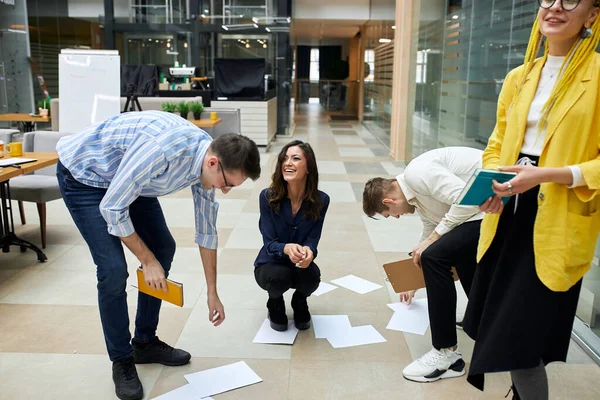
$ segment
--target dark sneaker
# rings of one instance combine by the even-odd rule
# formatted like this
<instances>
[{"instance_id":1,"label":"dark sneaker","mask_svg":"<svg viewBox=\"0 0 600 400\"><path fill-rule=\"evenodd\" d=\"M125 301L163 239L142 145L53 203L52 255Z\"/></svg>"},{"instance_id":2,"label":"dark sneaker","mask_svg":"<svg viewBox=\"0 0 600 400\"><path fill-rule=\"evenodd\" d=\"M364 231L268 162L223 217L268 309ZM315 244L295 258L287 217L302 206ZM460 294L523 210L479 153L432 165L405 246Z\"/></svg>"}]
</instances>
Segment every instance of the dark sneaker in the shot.
<instances>
[{"instance_id":1,"label":"dark sneaker","mask_svg":"<svg viewBox=\"0 0 600 400\"><path fill-rule=\"evenodd\" d=\"M306 330L310 328L311 317L307 303L307 298L296 291L293 296L291 304L294 311L294 319L295 325L298 330Z\"/></svg>"},{"instance_id":2,"label":"dark sneaker","mask_svg":"<svg viewBox=\"0 0 600 400\"><path fill-rule=\"evenodd\" d=\"M457 329L464 330L463 325L463 321L461 320L462 321L457 321L456 324Z\"/></svg>"},{"instance_id":3,"label":"dark sneaker","mask_svg":"<svg viewBox=\"0 0 600 400\"><path fill-rule=\"evenodd\" d=\"M288 326L288 319L286 313L284 301L283 296L277 299L268 299L267 305L271 329L282 332L287 330Z\"/></svg>"},{"instance_id":4,"label":"dark sneaker","mask_svg":"<svg viewBox=\"0 0 600 400\"><path fill-rule=\"evenodd\" d=\"M113 380L115 384L115 392L118 398L122 400L137 400L143 398L143 388L138 376L133 357L129 357L124 359L113 362L112 370L113 376Z\"/></svg>"},{"instance_id":5,"label":"dark sneaker","mask_svg":"<svg viewBox=\"0 0 600 400\"><path fill-rule=\"evenodd\" d=\"M134 350L134 354L133 356L136 364L143 364L156 363L168 366L180 366L189 363L191 358L191 354L183 350L174 348L159 340L156 336L151 342L143 343L132 339L132 345Z\"/></svg>"}]
</instances>

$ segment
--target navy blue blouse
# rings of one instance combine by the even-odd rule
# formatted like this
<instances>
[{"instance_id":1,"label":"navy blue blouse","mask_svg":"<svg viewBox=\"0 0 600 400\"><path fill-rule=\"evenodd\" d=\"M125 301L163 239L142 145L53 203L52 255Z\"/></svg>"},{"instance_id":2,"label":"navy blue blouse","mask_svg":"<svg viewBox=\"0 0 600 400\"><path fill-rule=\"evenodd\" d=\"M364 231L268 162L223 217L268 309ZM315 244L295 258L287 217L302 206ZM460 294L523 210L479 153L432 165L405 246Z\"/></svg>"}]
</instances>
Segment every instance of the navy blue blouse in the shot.
<instances>
[{"instance_id":1,"label":"navy blue blouse","mask_svg":"<svg viewBox=\"0 0 600 400\"><path fill-rule=\"evenodd\" d=\"M297 214L293 215L291 207L291 201L287 198L282 201L279 212L275 213L269 203L267 197L268 189L264 189L259 195L260 211L259 229L263 237L263 246L254 262L255 267L271 262L288 263L292 264L289 258L283 251L286 244L293 243L308 247L312 250L315 260L317 256L317 249L321 234L324 220L330 201L329 195L321 191L318 192L323 204L319 219L315 221L304 217L305 202L303 202Z\"/></svg>"}]
</instances>

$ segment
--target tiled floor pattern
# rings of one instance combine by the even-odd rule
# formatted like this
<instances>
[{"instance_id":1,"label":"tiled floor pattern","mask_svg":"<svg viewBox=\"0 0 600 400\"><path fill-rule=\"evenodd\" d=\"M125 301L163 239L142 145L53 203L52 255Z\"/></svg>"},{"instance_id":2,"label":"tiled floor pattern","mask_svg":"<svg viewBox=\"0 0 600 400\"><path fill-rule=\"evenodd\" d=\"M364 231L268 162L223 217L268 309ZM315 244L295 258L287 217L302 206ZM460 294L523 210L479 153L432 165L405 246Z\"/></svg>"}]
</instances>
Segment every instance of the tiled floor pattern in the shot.
<instances>
[{"instance_id":1,"label":"tiled floor pattern","mask_svg":"<svg viewBox=\"0 0 600 400\"><path fill-rule=\"evenodd\" d=\"M332 123L314 107L307 112L298 116L294 139L310 141L318 158L322 189L330 194L332 201L326 220L317 261L325 282L351 273L387 287L361 296L342 288L309 301L313 314L348 314L353 326L371 324L387 339L386 343L336 350L325 341L315 339L312 330L301 332L293 346L252 345L252 339L265 317L266 294L255 284L252 263L262 242L257 227L259 191L268 185L275 154L285 142L279 140L263 158L264 173L257 182L248 182L226 196L220 195L219 234L219 294L226 308L227 319L221 327L215 328L208 323L204 277L198 250L194 243L192 195L186 191L161 199L165 215L178 246L171 277L185 284L185 308L164 305L158 334L161 338L191 352L193 357L191 365L176 368L148 365L138 368L148 399L184 384L185 373L245 360L265 382L218 396L214 399L503 399L509 387L508 374L489 375L485 393L471 388L462 377L426 385L403 380L401 373L404 366L430 348L429 332L423 337L384 329L392 313L385 304L398 298L384 280L381 264L402 258L417 243L421 226L418 217L408 216L400 220L374 221L364 217L361 211L362 184L373 175L392 176L402 172L404 164L392 161L385 150L365 128L355 122ZM62 201L48 203L48 262L39 265L31 252L20 254L16 248L7 254L0 254L0 399L114 399L110 363L106 355L96 303L94 266L83 240L74 226ZM567 365L552 365L549 369L552 399L600 399L600 369L574 344ZM28 225L17 227L20 237L40 243L35 206L27 204ZM459 343L468 362L474 343L460 330ZM135 314L136 291L129 288L130 316ZM135 258L129 254L130 275L137 266ZM466 300L461 292L458 314L463 312Z\"/></svg>"}]
</instances>

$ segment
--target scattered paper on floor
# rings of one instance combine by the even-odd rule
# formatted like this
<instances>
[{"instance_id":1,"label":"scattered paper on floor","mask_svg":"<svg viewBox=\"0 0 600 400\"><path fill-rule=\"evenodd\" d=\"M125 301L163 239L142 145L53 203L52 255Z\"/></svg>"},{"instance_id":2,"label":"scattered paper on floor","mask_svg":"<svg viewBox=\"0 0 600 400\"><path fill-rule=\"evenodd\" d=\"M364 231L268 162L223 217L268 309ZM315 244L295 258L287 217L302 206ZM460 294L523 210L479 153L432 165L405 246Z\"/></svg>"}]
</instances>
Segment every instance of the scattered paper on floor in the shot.
<instances>
[{"instance_id":1,"label":"scattered paper on floor","mask_svg":"<svg viewBox=\"0 0 600 400\"><path fill-rule=\"evenodd\" d=\"M271 328L269 319L267 317L264 321L259 330L254 338L253 343L272 344L293 344L298 334L298 330L295 326L294 321L288 321L288 327L287 331L281 332L275 330Z\"/></svg>"},{"instance_id":2,"label":"scattered paper on floor","mask_svg":"<svg viewBox=\"0 0 600 400\"><path fill-rule=\"evenodd\" d=\"M172 391L166 393L160 396L154 398L154 400L215 400L210 397L206 397L201 399L194 389L191 384L187 384Z\"/></svg>"},{"instance_id":3,"label":"scattered paper on floor","mask_svg":"<svg viewBox=\"0 0 600 400\"><path fill-rule=\"evenodd\" d=\"M316 291L311 294L314 296L319 296L334 290L338 288L337 286L332 285L325 282L320 282L319 286Z\"/></svg>"},{"instance_id":4,"label":"scattered paper on floor","mask_svg":"<svg viewBox=\"0 0 600 400\"><path fill-rule=\"evenodd\" d=\"M371 325L367 325L365 326L353 327L345 331L326 338L334 348L341 348L386 342L386 339Z\"/></svg>"},{"instance_id":5,"label":"scattered paper on floor","mask_svg":"<svg viewBox=\"0 0 600 400\"><path fill-rule=\"evenodd\" d=\"M316 339L322 339L339 334L341 332L351 329L351 324L347 315L312 315L312 323Z\"/></svg>"},{"instance_id":6,"label":"scattered paper on floor","mask_svg":"<svg viewBox=\"0 0 600 400\"><path fill-rule=\"evenodd\" d=\"M185 375L186 380L192 385L194 389L201 399L210 396L222 393L261 382L262 380L243 360L236 363Z\"/></svg>"},{"instance_id":7,"label":"scattered paper on floor","mask_svg":"<svg viewBox=\"0 0 600 400\"><path fill-rule=\"evenodd\" d=\"M382 286L361 278L357 277L353 275L347 275L347 276L331 281L333 283L339 286L341 286L360 294L365 294L378 289L382 288Z\"/></svg>"},{"instance_id":8,"label":"scattered paper on floor","mask_svg":"<svg viewBox=\"0 0 600 400\"><path fill-rule=\"evenodd\" d=\"M425 334L429 325L429 318L427 300L426 298L422 299L413 300L411 304L399 303L387 304L394 312L386 328L387 329L422 335Z\"/></svg>"}]
</instances>

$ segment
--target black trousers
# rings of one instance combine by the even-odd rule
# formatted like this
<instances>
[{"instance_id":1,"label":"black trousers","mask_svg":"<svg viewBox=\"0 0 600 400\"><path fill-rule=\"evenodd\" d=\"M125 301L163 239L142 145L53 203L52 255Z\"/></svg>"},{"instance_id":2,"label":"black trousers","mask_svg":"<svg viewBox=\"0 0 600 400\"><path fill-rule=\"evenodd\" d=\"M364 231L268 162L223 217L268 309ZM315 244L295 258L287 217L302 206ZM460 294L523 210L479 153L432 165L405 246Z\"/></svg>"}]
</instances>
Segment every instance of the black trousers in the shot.
<instances>
[{"instance_id":1,"label":"black trousers","mask_svg":"<svg viewBox=\"0 0 600 400\"><path fill-rule=\"evenodd\" d=\"M274 299L281 297L285 292L291 288L295 288L296 292L308 298L318 287L320 282L320 270L317 265L313 262L305 269L296 267L288 263L267 263L255 268L254 272L256 281L260 287L269 293L269 298Z\"/></svg>"},{"instance_id":2,"label":"black trousers","mask_svg":"<svg viewBox=\"0 0 600 400\"><path fill-rule=\"evenodd\" d=\"M424 251L421 256L421 263L427 290L428 304L430 322L433 347L437 349L454 347L457 343L456 322L456 311L457 295L451 268L455 267L459 276L462 286L468 297L477 265L476 257L481 221L472 221L461 224L451 231L444 235Z\"/></svg>"}]
</instances>

